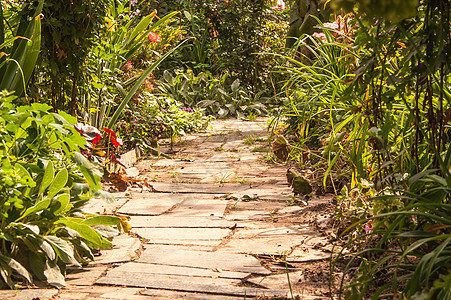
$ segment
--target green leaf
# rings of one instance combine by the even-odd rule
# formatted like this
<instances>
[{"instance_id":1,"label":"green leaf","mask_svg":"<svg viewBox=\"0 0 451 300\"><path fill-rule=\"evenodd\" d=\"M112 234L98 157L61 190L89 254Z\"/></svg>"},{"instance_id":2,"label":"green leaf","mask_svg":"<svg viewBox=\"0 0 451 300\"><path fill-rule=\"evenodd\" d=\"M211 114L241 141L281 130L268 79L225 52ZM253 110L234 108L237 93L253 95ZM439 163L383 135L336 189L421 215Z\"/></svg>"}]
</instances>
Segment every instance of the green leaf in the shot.
<instances>
[{"instance_id":1,"label":"green leaf","mask_svg":"<svg viewBox=\"0 0 451 300\"><path fill-rule=\"evenodd\" d=\"M110 216L103 215L101 216L97 216L84 220L82 223L86 225L117 225L122 220L118 217Z\"/></svg>"},{"instance_id":2,"label":"green leaf","mask_svg":"<svg viewBox=\"0 0 451 300\"><path fill-rule=\"evenodd\" d=\"M41 211L45 209L47 209L50 204L51 200L47 199L37 203L37 204L33 206L28 208L21 217L16 220L15 222L17 222L22 219L31 214L33 214Z\"/></svg>"},{"instance_id":3,"label":"green leaf","mask_svg":"<svg viewBox=\"0 0 451 300\"><path fill-rule=\"evenodd\" d=\"M52 261L56 259L56 255L54 250L52 246L46 241L42 239L39 239L39 246L41 249L46 255Z\"/></svg>"},{"instance_id":4,"label":"green leaf","mask_svg":"<svg viewBox=\"0 0 451 300\"><path fill-rule=\"evenodd\" d=\"M58 237L49 235L43 238L52 245L54 249L57 254L62 260L63 262L76 265L76 266L80 266L79 262L75 259L74 254L74 250L72 246L66 241Z\"/></svg>"},{"instance_id":5,"label":"green leaf","mask_svg":"<svg viewBox=\"0 0 451 300\"><path fill-rule=\"evenodd\" d=\"M0 266L0 275L4 282L12 289L15 287L14 283L11 278L11 269L5 262L1 261ZM4 257L3 255L2 258Z\"/></svg>"},{"instance_id":6,"label":"green leaf","mask_svg":"<svg viewBox=\"0 0 451 300\"><path fill-rule=\"evenodd\" d=\"M41 183L39 191L39 194L42 194L46 189L52 182L54 178L54 170L53 163L52 161L48 161Z\"/></svg>"},{"instance_id":7,"label":"green leaf","mask_svg":"<svg viewBox=\"0 0 451 300\"><path fill-rule=\"evenodd\" d=\"M75 162L79 167L81 172L82 172L89 184L92 189L96 189L99 190L101 189L100 182L100 178L102 174L97 167L87 160L81 153L77 152L75 152L73 157Z\"/></svg>"},{"instance_id":8,"label":"green leaf","mask_svg":"<svg viewBox=\"0 0 451 300\"><path fill-rule=\"evenodd\" d=\"M66 184L68 179L68 173L67 169L61 169L57 174L49 187L47 197L49 199L53 198Z\"/></svg>"},{"instance_id":9,"label":"green leaf","mask_svg":"<svg viewBox=\"0 0 451 300\"><path fill-rule=\"evenodd\" d=\"M96 190L98 191L94 191L93 194L94 197L101 197L104 202L110 203L114 202L115 199L113 194L102 190Z\"/></svg>"},{"instance_id":10,"label":"green leaf","mask_svg":"<svg viewBox=\"0 0 451 300\"><path fill-rule=\"evenodd\" d=\"M13 259L8 257L3 256L2 258L12 270L14 270L20 275L24 278L30 283L32 283L32 278L31 274L27 271L25 267L23 267L20 263Z\"/></svg>"},{"instance_id":11,"label":"green leaf","mask_svg":"<svg viewBox=\"0 0 451 300\"><path fill-rule=\"evenodd\" d=\"M102 248L102 238L99 233L90 227L84 224L79 223L63 218L61 218L61 219L55 222L56 223L62 224L74 230L91 246L95 248L100 249Z\"/></svg>"},{"instance_id":12,"label":"green leaf","mask_svg":"<svg viewBox=\"0 0 451 300\"><path fill-rule=\"evenodd\" d=\"M138 24L133 30L130 35L124 43L122 47L123 50L128 49L130 46L135 40L139 34L146 30L146 29L152 21L155 15L154 14L150 14L142 19Z\"/></svg>"},{"instance_id":13,"label":"green leaf","mask_svg":"<svg viewBox=\"0 0 451 300\"><path fill-rule=\"evenodd\" d=\"M46 260L45 263L43 273L49 284L59 289L60 288L64 287L66 285L64 276L61 271L57 264L53 261Z\"/></svg>"},{"instance_id":14,"label":"green leaf","mask_svg":"<svg viewBox=\"0 0 451 300\"><path fill-rule=\"evenodd\" d=\"M66 193L64 194L59 195L53 199L52 200L51 204L50 209L51 212L56 215L61 213L65 211L67 207L70 202L70 195Z\"/></svg>"}]
</instances>

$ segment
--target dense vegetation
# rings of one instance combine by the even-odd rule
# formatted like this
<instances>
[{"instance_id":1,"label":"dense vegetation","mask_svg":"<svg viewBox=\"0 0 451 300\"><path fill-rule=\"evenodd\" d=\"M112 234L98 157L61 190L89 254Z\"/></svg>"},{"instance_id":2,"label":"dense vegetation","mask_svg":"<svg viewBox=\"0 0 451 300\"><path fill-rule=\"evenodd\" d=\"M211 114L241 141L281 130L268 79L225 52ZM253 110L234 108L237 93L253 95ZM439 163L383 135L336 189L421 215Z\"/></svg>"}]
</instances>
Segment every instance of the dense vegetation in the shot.
<instances>
[{"instance_id":1,"label":"dense vegetation","mask_svg":"<svg viewBox=\"0 0 451 300\"><path fill-rule=\"evenodd\" d=\"M100 180L117 172L115 152L134 147L154 151L161 137L171 138L205 128L212 117L236 117L250 120L261 114L270 114L275 141L283 141L287 156L283 158L313 172L317 189L337 193L337 255L331 263L332 272L338 262L346 261L345 271L353 278L340 286L341 296L349 299L390 298L444 299L451 297L451 219L450 74L450 0L340 0L246 1L232 0L174 1L102 0L58 1L42 0L37 1L1 1L0 10L0 139L1 173L0 276L12 288L19 281L32 282L32 274L54 286L63 287L65 264L85 264L92 256L92 250L108 247L111 233L105 232L105 225L124 227L119 218L81 214L80 207L94 195L110 198L100 187Z\"/></svg>"}]
</instances>

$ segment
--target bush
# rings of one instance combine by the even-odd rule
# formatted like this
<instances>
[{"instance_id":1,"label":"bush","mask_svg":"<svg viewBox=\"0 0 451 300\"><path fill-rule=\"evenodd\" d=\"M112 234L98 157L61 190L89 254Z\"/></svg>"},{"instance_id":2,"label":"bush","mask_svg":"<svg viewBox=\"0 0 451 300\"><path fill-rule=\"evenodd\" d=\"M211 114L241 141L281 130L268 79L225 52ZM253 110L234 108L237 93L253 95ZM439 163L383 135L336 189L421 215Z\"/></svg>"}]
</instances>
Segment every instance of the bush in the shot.
<instances>
[{"instance_id":1,"label":"bush","mask_svg":"<svg viewBox=\"0 0 451 300\"><path fill-rule=\"evenodd\" d=\"M91 197L91 193L100 189L100 176L103 174L80 153L80 148L85 148L86 140L73 128L76 119L62 112L58 114L49 112L51 106L36 103L29 106L14 107L11 102L16 98L3 91L0 97L0 173L0 274L3 281L13 288L18 275L27 282L32 283L32 274L58 288L65 285L64 278L66 264L79 265L87 263L87 259L94 259L90 248L101 249L108 248L112 244L103 236L108 236L95 225L115 225L120 222L120 218L83 214L80 209Z\"/></svg>"}]
</instances>

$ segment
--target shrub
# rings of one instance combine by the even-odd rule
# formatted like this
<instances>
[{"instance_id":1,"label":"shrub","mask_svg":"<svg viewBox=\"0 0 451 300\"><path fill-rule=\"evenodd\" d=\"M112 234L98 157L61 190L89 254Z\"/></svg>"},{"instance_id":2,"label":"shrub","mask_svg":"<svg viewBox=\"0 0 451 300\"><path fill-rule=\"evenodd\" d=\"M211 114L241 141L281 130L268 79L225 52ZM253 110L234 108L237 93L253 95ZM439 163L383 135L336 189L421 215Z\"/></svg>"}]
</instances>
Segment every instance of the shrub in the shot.
<instances>
[{"instance_id":1,"label":"shrub","mask_svg":"<svg viewBox=\"0 0 451 300\"><path fill-rule=\"evenodd\" d=\"M103 174L80 153L80 148L85 148L86 140L73 128L76 119L64 113L51 113L49 105L36 103L29 106L15 107L11 102L16 98L3 91L0 96L0 173L0 276L12 289L15 285L16 275L28 282L32 282L32 274L58 288L65 285L64 278L66 264L79 265L87 263L87 259L93 259L91 248L100 249L109 248L111 244L104 236L104 232L95 225L117 225L121 219L114 217L85 214L79 209L91 198L91 193L100 189L100 176Z\"/></svg>"}]
</instances>

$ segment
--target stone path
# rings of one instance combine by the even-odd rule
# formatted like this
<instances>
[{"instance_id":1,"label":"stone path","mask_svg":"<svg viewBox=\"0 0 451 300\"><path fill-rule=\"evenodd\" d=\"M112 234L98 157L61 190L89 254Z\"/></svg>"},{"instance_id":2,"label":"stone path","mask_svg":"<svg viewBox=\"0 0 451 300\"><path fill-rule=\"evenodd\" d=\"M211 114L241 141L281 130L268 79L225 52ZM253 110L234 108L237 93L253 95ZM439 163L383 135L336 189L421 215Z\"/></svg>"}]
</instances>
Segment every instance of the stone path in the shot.
<instances>
[{"instance_id":1,"label":"stone path","mask_svg":"<svg viewBox=\"0 0 451 300\"><path fill-rule=\"evenodd\" d=\"M171 159L154 159L142 160L129 170L130 174L145 176L152 180L153 192L133 185L126 193L115 193L116 201L108 204L96 199L84 210L101 213L116 213L130 217L130 223L133 228L130 235L123 234L114 238L112 249L101 251L94 262L82 270L68 268L67 287L61 290L45 289L32 289L24 291L0 291L0 299L227 299L286 299L296 295L301 299L330 299L327 270L330 246L327 241L328 225L331 215L326 208L330 206L331 197L314 198L304 207L288 205L292 194L287 184L285 174L288 166L264 162L267 133L265 120L250 122L231 120L214 121L207 133L190 135L173 148L177 151ZM162 150L170 152L170 145L165 145Z\"/></svg>"}]
</instances>

